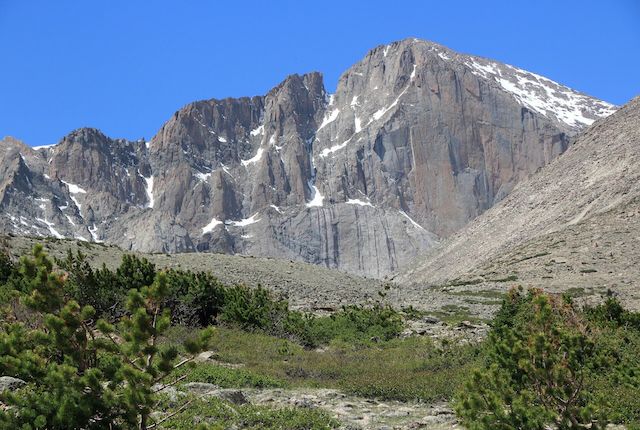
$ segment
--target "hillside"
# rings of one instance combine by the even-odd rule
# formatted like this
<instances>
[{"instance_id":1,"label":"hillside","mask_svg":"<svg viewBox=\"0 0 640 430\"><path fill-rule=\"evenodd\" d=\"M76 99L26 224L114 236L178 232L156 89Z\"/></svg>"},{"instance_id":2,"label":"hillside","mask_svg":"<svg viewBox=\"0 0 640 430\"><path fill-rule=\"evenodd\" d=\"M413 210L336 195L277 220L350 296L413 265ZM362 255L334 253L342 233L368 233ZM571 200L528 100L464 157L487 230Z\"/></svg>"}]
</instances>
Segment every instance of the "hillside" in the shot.
<instances>
[{"instance_id":1,"label":"hillside","mask_svg":"<svg viewBox=\"0 0 640 430\"><path fill-rule=\"evenodd\" d=\"M260 285L274 291L278 296L287 298L292 308L314 311L329 311L338 309L342 306L357 303L370 303L378 298L377 291L384 291L384 283L375 279L366 278L310 264L281 259L208 253L170 254L155 253L151 254L124 251L114 245L95 244L86 242L51 238L47 239L12 236L6 236L1 239L3 248L7 248L14 257L28 254L36 243L43 243L48 254L56 258L65 258L68 249L75 253L79 251L86 255L91 265L98 268L104 265L113 270L118 267L125 252L146 258L162 269L169 268L197 271L210 271L224 283L229 285L240 284L252 287Z\"/></svg>"},{"instance_id":2,"label":"hillside","mask_svg":"<svg viewBox=\"0 0 640 430\"><path fill-rule=\"evenodd\" d=\"M447 285L460 289L483 290L489 288L503 289L508 285L543 287L552 291L568 291L584 300L599 296L609 289L618 294L630 308L640 309L639 267L640 238L640 98L636 98L609 117L597 122L586 131L567 152L527 180L520 183L508 197L426 255L418 258L405 270L393 277L394 281L415 290L428 286Z\"/></svg>"}]
</instances>

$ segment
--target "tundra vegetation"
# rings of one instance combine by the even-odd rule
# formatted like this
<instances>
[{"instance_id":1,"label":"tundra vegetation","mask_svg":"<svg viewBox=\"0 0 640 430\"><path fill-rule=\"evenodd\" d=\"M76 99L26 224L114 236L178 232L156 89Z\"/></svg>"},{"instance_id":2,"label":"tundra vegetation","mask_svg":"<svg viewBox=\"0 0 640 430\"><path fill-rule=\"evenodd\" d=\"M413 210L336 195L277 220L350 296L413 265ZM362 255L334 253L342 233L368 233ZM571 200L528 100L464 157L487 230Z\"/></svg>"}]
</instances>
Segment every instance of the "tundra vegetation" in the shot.
<instances>
[{"instance_id":1,"label":"tundra vegetation","mask_svg":"<svg viewBox=\"0 0 640 430\"><path fill-rule=\"evenodd\" d=\"M612 295L596 308L578 309L569 295L563 297L513 288L505 297L486 340L475 343L464 343L421 336L400 337L407 319L421 317L419 312L396 311L381 302L370 307L350 306L324 317L291 310L287 303L264 289L222 284L211 273L176 270L159 271L145 259L124 255L118 269L93 268L80 252L53 263L38 245L31 254L16 261L0 254L0 375L22 379L26 385L0 393L0 429L117 429L188 428L315 429L336 428L341 424L326 410L295 407L277 408L249 404L237 405L216 397L204 399L192 393L172 399L165 388L183 389L192 382L215 384L221 388L336 388L353 395L388 400L432 402L451 401L462 424L469 429L603 428L609 423L621 423L633 429L640 426L640 315L623 309ZM203 350L212 351L212 360L194 360Z\"/></svg>"}]
</instances>

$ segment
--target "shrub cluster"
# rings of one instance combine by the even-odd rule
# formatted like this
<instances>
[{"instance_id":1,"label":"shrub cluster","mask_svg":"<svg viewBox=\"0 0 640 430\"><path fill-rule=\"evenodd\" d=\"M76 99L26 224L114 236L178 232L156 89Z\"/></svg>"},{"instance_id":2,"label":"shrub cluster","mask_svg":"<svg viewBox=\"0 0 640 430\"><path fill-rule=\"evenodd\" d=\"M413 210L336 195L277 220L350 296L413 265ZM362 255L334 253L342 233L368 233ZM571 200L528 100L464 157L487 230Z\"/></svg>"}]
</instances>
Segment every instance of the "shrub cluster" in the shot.
<instances>
[{"instance_id":1,"label":"shrub cluster","mask_svg":"<svg viewBox=\"0 0 640 430\"><path fill-rule=\"evenodd\" d=\"M605 428L608 423L621 423L636 429L640 423L640 354L640 314L625 311L615 298L609 297L602 306L581 310L575 307L570 298L551 295L538 290L531 290L527 293L514 289L509 294L492 324L492 330L486 343L484 365L473 373L465 387L458 395L456 410L468 429L545 429L551 427L560 429Z\"/></svg>"},{"instance_id":2,"label":"shrub cluster","mask_svg":"<svg viewBox=\"0 0 640 430\"><path fill-rule=\"evenodd\" d=\"M275 336L295 341L307 347L313 347L336 340L348 342L363 342L388 340L397 336L404 327L399 313L389 307L378 304L372 307L348 306L330 316L319 317L297 311L290 310L287 302L276 298L263 287L250 288L240 285L227 286L210 273L170 269L165 272L168 294L164 305L170 310L174 324L198 327L221 324L239 328L246 331L259 331ZM104 266L99 269L93 269L84 255L79 251L74 255L70 250L65 259L57 261L59 267L68 272L68 280L65 285L68 295L82 304L91 305L100 317L110 320L116 320L126 313L123 307L129 289L151 284L159 271L147 259L125 254L120 265L115 271Z\"/></svg>"}]
</instances>

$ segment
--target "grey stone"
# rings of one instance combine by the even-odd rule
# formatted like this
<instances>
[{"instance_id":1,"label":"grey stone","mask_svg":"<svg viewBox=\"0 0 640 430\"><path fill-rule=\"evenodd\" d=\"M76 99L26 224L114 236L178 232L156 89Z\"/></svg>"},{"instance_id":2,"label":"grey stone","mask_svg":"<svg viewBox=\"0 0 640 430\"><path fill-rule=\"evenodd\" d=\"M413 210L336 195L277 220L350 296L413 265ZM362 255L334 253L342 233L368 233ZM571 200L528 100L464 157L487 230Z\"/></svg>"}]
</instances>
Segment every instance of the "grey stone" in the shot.
<instances>
[{"instance_id":1,"label":"grey stone","mask_svg":"<svg viewBox=\"0 0 640 430\"><path fill-rule=\"evenodd\" d=\"M7 391L13 391L20 388L26 384L26 382L20 379L8 376L0 376L0 392Z\"/></svg>"},{"instance_id":2,"label":"grey stone","mask_svg":"<svg viewBox=\"0 0 640 430\"><path fill-rule=\"evenodd\" d=\"M219 389L219 387L213 384L208 383L196 382L192 382L184 384L184 388L189 391L199 394L205 394L213 392Z\"/></svg>"}]
</instances>

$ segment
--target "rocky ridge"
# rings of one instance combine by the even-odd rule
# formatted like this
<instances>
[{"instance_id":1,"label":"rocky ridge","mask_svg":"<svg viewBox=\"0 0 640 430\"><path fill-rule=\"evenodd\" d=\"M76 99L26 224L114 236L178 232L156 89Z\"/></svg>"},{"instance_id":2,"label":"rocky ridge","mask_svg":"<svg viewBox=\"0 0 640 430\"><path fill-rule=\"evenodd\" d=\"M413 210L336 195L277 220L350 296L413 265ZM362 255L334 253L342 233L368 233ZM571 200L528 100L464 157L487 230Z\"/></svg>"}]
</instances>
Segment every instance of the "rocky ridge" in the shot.
<instances>
[{"instance_id":1,"label":"rocky ridge","mask_svg":"<svg viewBox=\"0 0 640 430\"><path fill-rule=\"evenodd\" d=\"M294 259L379 278L406 265L415 255L451 235L508 195L514 186L565 151L576 134L594 120L612 113L614 107L531 73L485 59L459 54L439 45L414 39L408 39L374 49L342 75L334 94L327 94L320 73L292 75L264 96L194 102L177 111L150 141L113 140L94 129L77 129L53 147L35 149L9 137L0 144L0 161L4 172L0 178L0 229L14 234L76 238L96 242L105 241L129 250L171 252L221 252Z\"/></svg>"}]
</instances>

